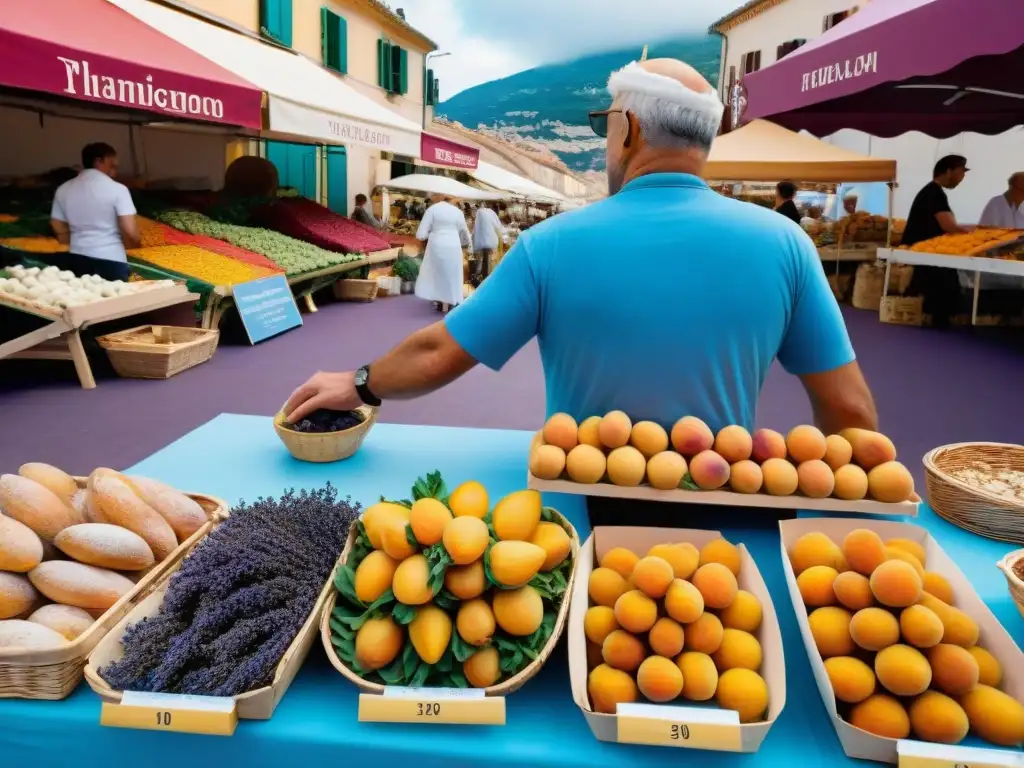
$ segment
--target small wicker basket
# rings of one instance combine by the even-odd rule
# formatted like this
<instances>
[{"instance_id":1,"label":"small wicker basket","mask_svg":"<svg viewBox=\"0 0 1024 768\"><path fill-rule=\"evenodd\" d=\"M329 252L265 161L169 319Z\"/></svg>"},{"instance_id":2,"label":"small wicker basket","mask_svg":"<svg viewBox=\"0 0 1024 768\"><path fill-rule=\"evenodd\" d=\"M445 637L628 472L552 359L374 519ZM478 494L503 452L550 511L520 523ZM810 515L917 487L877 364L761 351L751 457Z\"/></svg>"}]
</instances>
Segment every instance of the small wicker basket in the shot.
<instances>
[{"instance_id":1,"label":"small wicker basket","mask_svg":"<svg viewBox=\"0 0 1024 768\"><path fill-rule=\"evenodd\" d=\"M885 263L863 263L857 269L855 277L851 303L855 308L879 311L885 284ZM913 267L908 265L892 264L890 269L888 293L900 295L904 293L908 288L913 275Z\"/></svg>"},{"instance_id":2,"label":"small wicker basket","mask_svg":"<svg viewBox=\"0 0 1024 768\"><path fill-rule=\"evenodd\" d=\"M1004 470L1024 471L1024 446L998 443L960 443L941 446L925 454L923 461L926 472L926 487L928 503L937 514L955 525L982 536L1011 543L1024 544L1024 502L1010 500L993 492L974 487L950 473L957 470L975 467L978 462L983 462L996 471Z\"/></svg>"},{"instance_id":3,"label":"small wicker basket","mask_svg":"<svg viewBox=\"0 0 1024 768\"><path fill-rule=\"evenodd\" d=\"M329 463L349 458L357 452L377 419L378 408L368 406L362 406L355 411L363 416L363 421L355 426L338 432L315 433L303 433L287 428L284 424L285 413L280 412L275 416L274 425L276 433L294 458L304 461L316 463Z\"/></svg>"},{"instance_id":4,"label":"small wicker basket","mask_svg":"<svg viewBox=\"0 0 1024 768\"><path fill-rule=\"evenodd\" d=\"M1009 591L1019 612L1024 618L1024 580L1021 579L1014 570L1014 565L1019 561L1024 560L1024 549L1019 549L1010 553L997 563L997 567L1002 571L1007 581Z\"/></svg>"},{"instance_id":5,"label":"small wicker basket","mask_svg":"<svg viewBox=\"0 0 1024 768\"><path fill-rule=\"evenodd\" d=\"M219 330L151 325L146 325L98 337L97 342L105 349L113 367L119 376L131 378L164 379L207 361L213 356L219 342Z\"/></svg>"},{"instance_id":6,"label":"small wicker basket","mask_svg":"<svg viewBox=\"0 0 1024 768\"><path fill-rule=\"evenodd\" d=\"M888 296L880 301L879 319L883 323L919 327L924 324L923 297L910 297Z\"/></svg>"},{"instance_id":7,"label":"small wicker basket","mask_svg":"<svg viewBox=\"0 0 1024 768\"><path fill-rule=\"evenodd\" d=\"M334 283L333 289L335 298L342 301L361 302L371 302L375 300L378 294L379 287L376 279L367 279L345 278Z\"/></svg>"}]
</instances>

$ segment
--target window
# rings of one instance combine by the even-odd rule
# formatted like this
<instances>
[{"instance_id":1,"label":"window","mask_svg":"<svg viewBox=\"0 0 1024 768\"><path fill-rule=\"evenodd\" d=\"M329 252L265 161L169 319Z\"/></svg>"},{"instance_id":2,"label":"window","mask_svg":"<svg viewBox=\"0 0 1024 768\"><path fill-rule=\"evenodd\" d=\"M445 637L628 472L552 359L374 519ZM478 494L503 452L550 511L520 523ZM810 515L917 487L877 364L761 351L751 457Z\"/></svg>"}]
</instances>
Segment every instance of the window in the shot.
<instances>
[{"instance_id":1,"label":"window","mask_svg":"<svg viewBox=\"0 0 1024 768\"><path fill-rule=\"evenodd\" d=\"M424 82L424 103L428 106L436 106L440 103L439 96L439 80L436 78L432 69L427 69L426 76Z\"/></svg>"},{"instance_id":2,"label":"window","mask_svg":"<svg viewBox=\"0 0 1024 768\"><path fill-rule=\"evenodd\" d=\"M761 51L755 51L743 55L743 75L758 71L760 69L761 61Z\"/></svg>"},{"instance_id":3,"label":"window","mask_svg":"<svg viewBox=\"0 0 1024 768\"><path fill-rule=\"evenodd\" d=\"M795 40L788 41L777 47L777 60L780 60L808 42L804 39L793 39Z\"/></svg>"},{"instance_id":4,"label":"window","mask_svg":"<svg viewBox=\"0 0 1024 768\"><path fill-rule=\"evenodd\" d=\"M347 74L347 24L345 19L326 8L321 8L321 29L322 61L324 66L343 74Z\"/></svg>"},{"instance_id":5,"label":"window","mask_svg":"<svg viewBox=\"0 0 1024 768\"><path fill-rule=\"evenodd\" d=\"M260 0L260 34L290 48L292 44L292 0Z\"/></svg>"},{"instance_id":6,"label":"window","mask_svg":"<svg viewBox=\"0 0 1024 768\"><path fill-rule=\"evenodd\" d=\"M398 95L405 95L408 91L408 51L382 38L378 43L378 81L380 86L390 93Z\"/></svg>"},{"instance_id":7,"label":"window","mask_svg":"<svg viewBox=\"0 0 1024 768\"><path fill-rule=\"evenodd\" d=\"M825 16L823 23L823 32L827 31L832 28L851 15L851 11L848 10Z\"/></svg>"},{"instance_id":8,"label":"window","mask_svg":"<svg viewBox=\"0 0 1024 768\"><path fill-rule=\"evenodd\" d=\"M313 200L317 200L317 147L313 145L294 144L267 140L265 144L265 157L277 167L280 187L293 187L303 196Z\"/></svg>"}]
</instances>

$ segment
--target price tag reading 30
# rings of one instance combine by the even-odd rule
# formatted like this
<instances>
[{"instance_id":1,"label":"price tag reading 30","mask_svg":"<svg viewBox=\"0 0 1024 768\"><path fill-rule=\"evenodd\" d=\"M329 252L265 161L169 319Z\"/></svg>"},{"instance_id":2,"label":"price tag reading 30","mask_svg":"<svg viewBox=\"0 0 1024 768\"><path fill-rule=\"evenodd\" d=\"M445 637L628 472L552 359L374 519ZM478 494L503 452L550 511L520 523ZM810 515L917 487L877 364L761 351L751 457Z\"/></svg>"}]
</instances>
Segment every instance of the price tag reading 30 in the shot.
<instances>
[{"instance_id":1,"label":"price tag reading 30","mask_svg":"<svg viewBox=\"0 0 1024 768\"><path fill-rule=\"evenodd\" d=\"M913 740L900 740L897 744L898 762L899 768L1024 768L1024 753L997 749L946 745L922 742Z\"/></svg>"},{"instance_id":2,"label":"price tag reading 30","mask_svg":"<svg viewBox=\"0 0 1024 768\"><path fill-rule=\"evenodd\" d=\"M624 743L736 752L742 751L742 735L738 714L734 711L694 707L666 706L643 704L619 704L617 710L618 743Z\"/></svg>"},{"instance_id":3,"label":"price tag reading 30","mask_svg":"<svg viewBox=\"0 0 1024 768\"><path fill-rule=\"evenodd\" d=\"M387 686L383 695L369 694L359 694L359 721L365 722L422 723L478 725L505 725L505 699L501 697L486 697L482 689L434 688L412 688Z\"/></svg>"},{"instance_id":4,"label":"price tag reading 30","mask_svg":"<svg viewBox=\"0 0 1024 768\"><path fill-rule=\"evenodd\" d=\"M106 703L102 705L100 722L103 726L197 734L230 736L234 733L238 720L235 700L230 698L125 691L120 704Z\"/></svg>"}]
</instances>

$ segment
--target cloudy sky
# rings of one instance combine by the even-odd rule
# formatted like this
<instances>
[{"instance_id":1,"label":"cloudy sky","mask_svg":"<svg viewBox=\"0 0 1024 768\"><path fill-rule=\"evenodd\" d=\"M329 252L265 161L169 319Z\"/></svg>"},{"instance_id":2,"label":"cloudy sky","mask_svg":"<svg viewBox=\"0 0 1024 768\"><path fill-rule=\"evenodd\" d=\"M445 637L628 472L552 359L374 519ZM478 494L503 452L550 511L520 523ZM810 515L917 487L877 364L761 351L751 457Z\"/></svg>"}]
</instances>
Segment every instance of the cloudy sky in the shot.
<instances>
[{"instance_id":1,"label":"cloudy sky","mask_svg":"<svg viewBox=\"0 0 1024 768\"><path fill-rule=\"evenodd\" d=\"M513 0L504 3L491 0L389 0L391 8L404 8L411 24L433 39L442 50L453 54L430 63L441 80L442 98L448 98L463 89L548 62L573 58L579 55L665 39L677 35L705 31L710 23L742 4L744 0Z\"/></svg>"}]
</instances>

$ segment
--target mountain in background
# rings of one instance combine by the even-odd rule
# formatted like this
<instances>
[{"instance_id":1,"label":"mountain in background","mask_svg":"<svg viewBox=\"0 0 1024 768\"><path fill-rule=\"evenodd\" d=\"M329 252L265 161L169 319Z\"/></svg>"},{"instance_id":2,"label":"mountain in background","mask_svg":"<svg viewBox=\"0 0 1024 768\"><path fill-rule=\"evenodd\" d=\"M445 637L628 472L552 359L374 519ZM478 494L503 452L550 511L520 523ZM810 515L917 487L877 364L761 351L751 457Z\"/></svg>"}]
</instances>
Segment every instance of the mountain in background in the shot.
<instances>
[{"instance_id":1,"label":"mountain in background","mask_svg":"<svg viewBox=\"0 0 1024 768\"><path fill-rule=\"evenodd\" d=\"M467 89L444 102L438 108L439 115L470 128L493 131L508 139L541 144L556 154L572 169L581 172L604 169L604 140L595 136L589 128L587 116L590 111L608 108L608 97L606 87L610 73L639 58L642 50L642 46L588 56L565 62L545 65ZM721 44L720 37L702 36L654 44L649 47L648 58L670 57L684 60L700 71L713 85L717 85Z\"/></svg>"}]
</instances>

